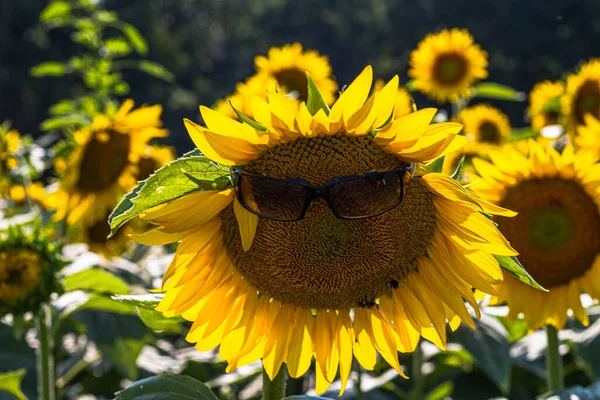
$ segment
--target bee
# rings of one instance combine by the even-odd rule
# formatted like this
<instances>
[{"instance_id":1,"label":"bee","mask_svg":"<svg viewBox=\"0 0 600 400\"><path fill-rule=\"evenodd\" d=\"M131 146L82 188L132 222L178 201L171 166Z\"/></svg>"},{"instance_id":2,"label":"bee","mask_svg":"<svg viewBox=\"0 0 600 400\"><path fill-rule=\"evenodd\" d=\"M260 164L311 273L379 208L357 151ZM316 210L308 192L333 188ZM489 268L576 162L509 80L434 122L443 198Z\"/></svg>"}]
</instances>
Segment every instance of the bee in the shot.
<instances>
[{"instance_id":1,"label":"bee","mask_svg":"<svg viewBox=\"0 0 600 400\"><path fill-rule=\"evenodd\" d=\"M371 308L375 306L376 305L375 298L370 298L372 299L363 299L358 302L358 306L361 308Z\"/></svg>"}]
</instances>

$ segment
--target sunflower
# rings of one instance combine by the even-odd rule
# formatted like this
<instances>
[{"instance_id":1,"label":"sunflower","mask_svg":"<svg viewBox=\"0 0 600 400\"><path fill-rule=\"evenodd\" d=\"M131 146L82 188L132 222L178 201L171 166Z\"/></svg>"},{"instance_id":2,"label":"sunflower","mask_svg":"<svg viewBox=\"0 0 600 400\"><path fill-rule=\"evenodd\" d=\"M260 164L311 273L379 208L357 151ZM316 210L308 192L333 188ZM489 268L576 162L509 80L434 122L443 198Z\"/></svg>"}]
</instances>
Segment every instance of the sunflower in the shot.
<instances>
[{"instance_id":1,"label":"sunflower","mask_svg":"<svg viewBox=\"0 0 600 400\"><path fill-rule=\"evenodd\" d=\"M414 87L431 98L441 103L448 101L454 101L470 95L471 89L475 82L488 76L486 69L488 65L487 53L481 49L479 45L475 44L472 36L467 30L454 28L450 30L444 30L435 34L428 34L418 45L417 49L411 52L409 76L414 79Z\"/></svg>"},{"instance_id":2,"label":"sunflower","mask_svg":"<svg viewBox=\"0 0 600 400\"><path fill-rule=\"evenodd\" d=\"M147 146L146 150L138 162L138 172L136 178L139 181L146 179L157 170L175 159L174 148L167 146L150 145L152 146Z\"/></svg>"},{"instance_id":3,"label":"sunflower","mask_svg":"<svg viewBox=\"0 0 600 400\"><path fill-rule=\"evenodd\" d=\"M504 144L511 134L511 126L508 116L498 109L486 104L480 104L463 109L459 114L458 119L464 126L463 131L470 140L468 144L463 147L462 152L466 154L484 154L488 151Z\"/></svg>"},{"instance_id":4,"label":"sunflower","mask_svg":"<svg viewBox=\"0 0 600 400\"><path fill-rule=\"evenodd\" d=\"M48 301L51 294L60 291L61 287L56 277L56 273L64 264L58 260L56 248L48 242L47 236L36 228L32 234L26 234L19 228L11 228L6 232L0 233L0 317L8 313L19 316L29 311L36 312L42 303Z\"/></svg>"},{"instance_id":5,"label":"sunflower","mask_svg":"<svg viewBox=\"0 0 600 400\"><path fill-rule=\"evenodd\" d=\"M8 175L8 171L17 167L19 163L15 157L15 154L19 148L21 142L19 133L15 130L10 130L6 131L0 128L0 198L10 199L10 189L11 183Z\"/></svg>"},{"instance_id":6,"label":"sunflower","mask_svg":"<svg viewBox=\"0 0 600 400\"><path fill-rule=\"evenodd\" d=\"M332 74L332 69L327 57L320 55L316 50L304 50L300 42L279 47L270 48L267 56L256 56L255 61L257 76L262 76L266 79L272 78L276 80L278 87L282 89L284 93L293 94L301 101L307 101L307 83L306 72L310 73L315 82L321 90L324 99L327 104L332 104L337 88L337 84Z\"/></svg>"},{"instance_id":7,"label":"sunflower","mask_svg":"<svg viewBox=\"0 0 600 400\"><path fill-rule=\"evenodd\" d=\"M575 142L579 149L590 152L597 157L600 157L600 120L599 120L590 114L584 116L585 124L578 126L575 137Z\"/></svg>"},{"instance_id":8,"label":"sunflower","mask_svg":"<svg viewBox=\"0 0 600 400\"><path fill-rule=\"evenodd\" d=\"M27 188L27 189L23 186L18 184L10 186L9 192L10 194L10 198L16 205L21 206L26 204L28 198L33 201L39 204L44 204L46 194L44 185L40 182L32 182Z\"/></svg>"},{"instance_id":9,"label":"sunflower","mask_svg":"<svg viewBox=\"0 0 600 400\"><path fill-rule=\"evenodd\" d=\"M339 371L343 393L351 370L353 355L365 369L374 369L377 352L403 376L396 352L413 352L421 335L444 348L446 341L446 320L454 330L462 322L474 327L463 298L479 313L471 288L493 293L503 274L494 256L516 254L491 221L478 211L502 215L514 214L478 197L452 179L420 166L412 179L408 179L403 204L375 217L353 220L337 219L324 202L314 201L302 220L291 222L275 221L256 216L240 205L233 189L196 192L148 210L139 216L157 227L135 238L143 244L164 244L182 240L163 280L164 297L157 309L167 316L179 315L194 323L186 338L204 352L220 345L220 357L228 362L227 372L261 358L271 380L285 363L292 378L305 374L315 356L317 392L324 392ZM437 110L423 109L387 123L394 107L398 86L398 76L370 97L373 71L369 66L347 88L331 108L311 115L305 103L298 103L272 91L266 100L254 99L255 120L266 128L263 132L204 107L200 108L206 128L185 119L185 124L194 143L205 156L222 165L243 166L245 171L277 177L300 177L318 186L333 178L431 161L465 143L465 138L457 135L463 126L453 122L429 125Z\"/></svg>"},{"instance_id":10,"label":"sunflower","mask_svg":"<svg viewBox=\"0 0 600 400\"><path fill-rule=\"evenodd\" d=\"M544 81L536 84L533 88L529 95L529 107L528 111L532 118L531 125L534 130L539 132L546 126L559 124L561 119L560 98L563 94L565 89L563 82Z\"/></svg>"},{"instance_id":11,"label":"sunflower","mask_svg":"<svg viewBox=\"0 0 600 400\"><path fill-rule=\"evenodd\" d=\"M253 117L252 104L252 98L259 97L266 99L267 90L278 90L278 84L275 78L264 74L253 75L244 82L241 82L236 85L236 90L234 94L222 100L217 101L215 107L216 111L233 119L238 119L237 115L231 106L232 105L246 115Z\"/></svg>"},{"instance_id":12,"label":"sunflower","mask_svg":"<svg viewBox=\"0 0 600 400\"><path fill-rule=\"evenodd\" d=\"M408 90L404 88L399 86L397 91L394 108L394 117L398 118L413 112L413 106L414 102ZM375 83L373 90L375 91L379 91L385 86L385 82L379 78Z\"/></svg>"},{"instance_id":13,"label":"sunflower","mask_svg":"<svg viewBox=\"0 0 600 400\"><path fill-rule=\"evenodd\" d=\"M562 113L565 117L567 126L570 132L574 132L575 128L579 125L585 124L585 115L590 114L596 118L600 118L600 59L592 59L581 67L577 73L572 74L567 77L565 91L560 100L561 104Z\"/></svg>"},{"instance_id":14,"label":"sunflower","mask_svg":"<svg viewBox=\"0 0 600 400\"><path fill-rule=\"evenodd\" d=\"M515 218L497 220L499 229L520 253L519 259L532 277L550 292L533 290L510 276L505 276L504 282L498 287L499 295L493 299L493 304L507 303L510 309L509 318L516 318L521 312L531 328L536 329L546 325L553 325L557 330L563 329L570 309L577 319L587 325L588 318L580 300L580 293L586 293L595 298L600 298L600 192L600 165L588 152L575 152L571 144L560 154L552 148L543 146L531 139L526 153L514 148L509 148L490 153L491 163L478 159L473 162L482 178L470 187L484 198L500 206L509 208L519 213Z\"/></svg>"},{"instance_id":15,"label":"sunflower","mask_svg":"<svg viewBox=\"0 0 600 400\"><path fill-rule=\"evenodd\" d=\"M121 196L135 186L139 171L139 164L149 141L153 138L167 136L167 131L159 128L162 124L160 118L162 107L158 105L147 107L142 107L132 111L134 104L132 100L127 100L111 119L103 115L97 115L90 126L75 133L74 138L76 146L66 163L58 190L50 195L45 205L57 210L55 217L59 219L66 218L69 225L83 224L89 226L104 218Z\"/></svg>"}]
</instances>

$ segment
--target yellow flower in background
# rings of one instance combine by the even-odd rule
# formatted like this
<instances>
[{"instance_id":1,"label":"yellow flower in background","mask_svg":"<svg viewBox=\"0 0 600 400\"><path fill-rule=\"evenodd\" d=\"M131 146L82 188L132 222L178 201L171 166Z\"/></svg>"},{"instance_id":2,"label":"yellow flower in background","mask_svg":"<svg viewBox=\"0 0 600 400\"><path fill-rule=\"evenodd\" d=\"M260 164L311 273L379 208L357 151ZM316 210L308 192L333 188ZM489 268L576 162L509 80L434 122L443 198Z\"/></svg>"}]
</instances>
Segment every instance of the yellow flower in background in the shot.
<instances>
[{"instance_id":1,"label":"yellow flower in background","mask_svg":"<svg viewBox=\"0 0 600 400\"><path fill-rule=\"evenodd\" d=\"M595 118L600 118L600 59L592 59L582 66L577 73L570 74L567 78L565 92L561 98L561 105L562 113L565 117L567 126L570 132L573 133L578 125L582 125L586 123L585 118L585 114L590 114Z\"/></svg>"},{"instance_id":2,"label":"yellow flower in background","mask_svg":"<svg viewBox=\"0 0 600 400\"><path fill-rule=\"evenodd\" d=\"M162 124L160 117L163 108L158 105L133 110L134 102L128 99L111 118L100 114L95 117L90 127L79 130L74 136L76 147L65 164L65 171L61 177L59 189L48 197L46 206L56 210L55 218L59 219L66 218L69 225L83 224L89 226L104 218L114 206L120 197L136 185L139 172L139 165L150 139L167 136L167 131L160 128Z\"/></svg>"},{"instance_id":3,"label":"yellow flower in background","mask_svg":"<svg viewBox=\"0 0 600 400\"><path fill-rule=\"evenodd\" d=\"M568 310L572 310L574 317L587 325L588 318L580 300L580 293L586 293L597 299L600 295L600 192L600 164L586 152L575 152L571 145L567 146L561 155L551 147L544 147L534 141L529 141L529 151L525 153L512 147L490 153L491 163L476 158L473 163L482 178L470 186L479 195L500 206L509 208L519 214L513 218L497 218L498 228L519 252L519 259L524 267L540 285L548 289L547 293L533 289L505 274L505 280L498 288L499 294L492 302L499 304L505 303L510 307L509 318L517 318L520 312L533 330L549 324L559 330L563 328L568 317Z\"/></svg>"},{"instance_id":4,"label":"yellow flower in background","mask_svg":"<svg viewBox=\"0 0 600 400\"><path fill-rule=\"evenodd\" d=\"M399 86L397 91L394 108L394 117L398 118L413 112L413 105L414 103L412 97L408 91L404 88ZM380 79L375 82L373 90L376 91L380 91L385 86L385 82Z\"/></svg>"},{"instance_id":5,"label":"yellow flower in background","mask_svg":"<svg viewBox=\"0 0 600 400\"><path fill-rule=\"evenodd\" d=\"M307 83L306 72L309 72L321 90L327 104L331 104L334 100L337 88L337 84L332 74L332 69L326 56L322 56L315 50L303 50L301 43L296 43L270 49L267 56L256 56L255 61L255 66L257 73L249 78L245 82L237 84L235 93L222 100L218 101L215 106L216 111L233 119L239 119L230 105L230 101L239 111L252 118L254 114L252 108L252 97L258 97L267 100L267 91L275 91L301 101L306 101L307 91Z\"/></svg>"},{"instance_id":6,"label":"yellow flower in background","mask_svg":"<svg viewBox=\"0 0 600 400\"><path fill-rule=\"evenodd\" d=\"M338 219L324 202L314 201L301 221L283 222L259 217L240 205L233 189L196 192L146 211L139 216L156 228L135 237L141 244L156 245L181 241L163 280L164 298L156 309L168 316L180 316L194 322L186 338L203 352L220 346L220 358L228 362L227 372L260 359L272 380L285 362L292 378L305 374L315 357L317 392L323 393L339 372L343 394L352 366L353 355L364 368L373 370L377 352L403 376L397 353L414 351L421 335L444 349L446 341L446 321L455 330L462 321L474 328L463 298L480 314L471 288L494 294L503 274L493 254L510 256L517 254L481 210L491 214L511 216L511 212L487 202L449 178L420 166L415 176L405 175L404 203L380 215L362 219L348 220ZM317 186L339 176L358 175L375 170L383 171L432 160L460 147L467 140L458 134L463 126L453 122L430 124L436 109L425 109L400 117L382 127L396 106L398 76L370 96L373 72L368 66L339 97L328 113L321 109L312 116L306 105L275 92L268 92L267 101L253 97L254 118L266 131L233 120L206 107L199 107L207 128L185 120L190 136L203 155L223 165L243 166L244 171L267 176L301 178Z\"/></svg>"},{"instance_id":7,"label":"yellow flower in background","mask_svg":"<svg viewBox=\"0 0 600 400\"><path fill-rule=\"evenodd\" d=\"M10 187L12 186L8 175L8 171L18 166L18 162L15 156L15 154L19 148L21 142L19 133L15 130L11 130L5 131L0 128L0 198L10 198L11 196Z\"/></svg>"},{"instance_id":8,"label":"yellow flower in background","mask_svg":"<svg viewBox=\"0 0 600 400\"><path fill-rule=\"evenodd\" d=\"M595 157L600 157L600 120L590 114L584 116L585 124L577 126L575 138L574 140L577 147L583 151L591 152Z\"/></svg>"},{"instance_id":9,"label":"yellow flower in background","mask_svg":"<svg viewBox=\"0 0 600 400\"><path fill-rule=\"evenodd\" d=\"M528 111L532 118L531 123L532 130L539 131L546 126L559 124L561 120L560 99L564 92L565 86L563 82L544 81L536 84L533 88L529 95L529 107Z\"/></svg>"},{"instance_id":10,"label":"yellow flower in background","mask_svg":"<svg viewBox=\"0 0 600 400\"><path fill-rule=\"evenodd\" d=\"M10 190L10 198L14 203L18 205L22 205L26 204L28 196L30 200L43 205L45 201L46 194L44 185L40 182L34 182L26 188L21 185L12 185L9 190Z\"/></svg>"},{"instance_id":11,"label":"yellow flower in background","mask_svg":"<svg viewBox=\"0 0 600 400\"><path fill-rule=\"evenodd\" d=\"M450 30L444 30L435 34L428 34L418 45L417 49L411 52L409 76L414 79L414 87L431 98L441 103L449 101L455 101L461 98L470 96L472 86L479 80L488 77L487 68L488 64L486 52L481 49L479 45L475 44L472 36L467 30L454 28Z\"/></svg>"},{"instance_id":12,"label":"yellow flower in background","mask_svg":"<svg viewBox=\"0 0 600 400\"><path fill-rule=\"evenodd\" d=\"M510 138L511 132L511 126L508 116L498 109L486 104L480 104L463 109L459 114L458 121L464 125L463 132L471 141L463 147L462 152L472 154L481 154L504 144Z\"/></svg>"},{"instance_id":13,"label":"yellow flower in background","mask_svg":"<svg viewBox=\"0 0 600 400\"><path fill-rule=\"evenodd\" d=\"M332 74L332 69L327 56L323 56L314 50L304 50L300 42L279 47L270 48L267 56L256 56L255 61L255 66L258 76L263 76L267 79L274 78L281 93L292 94L301 101L307 101L307 83L306 72L310 73L313 79L322 92L326 104L332 104L337 88L337 84Z\"/></svg>"},{"instance_id":14,"label":"yellow flower in background","mask_svg":"<svg viewBox=\"0 0 600 400\"><path fill-rule=\"evenodd\" d=\"M138 164L138 172L136 177L137 181L145 180L156 171L175 159L175 150L171 147L167 146L149 145L141 157Z\"/></svg>"}]
</instances>

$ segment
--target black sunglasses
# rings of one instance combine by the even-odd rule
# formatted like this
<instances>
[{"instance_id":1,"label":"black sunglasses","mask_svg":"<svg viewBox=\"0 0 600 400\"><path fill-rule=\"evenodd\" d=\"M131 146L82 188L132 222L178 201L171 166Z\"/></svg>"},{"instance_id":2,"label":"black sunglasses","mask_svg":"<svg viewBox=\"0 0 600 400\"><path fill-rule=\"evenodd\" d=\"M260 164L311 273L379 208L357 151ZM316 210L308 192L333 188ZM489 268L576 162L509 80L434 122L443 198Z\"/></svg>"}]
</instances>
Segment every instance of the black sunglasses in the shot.
<instances>
[{"instance_id":1,"label":"black sunglasses","mask_svg":"<svg viewBox=\"0 0 600 400\"><path fill-rule=\"evenodd\" d=\"M243 207L252 213L268 219L280 221L296 221L303 218L311 203L315 199L321 198L325 200L337 218L350 220L372 217L382 214L401 204L404 197L406 184L414 172L414 163L407 166L387 171L374 171L359 175L338 177L330 180L323 186L314 186L303 179L295 178L278 178L255 174L241 170L232 168L231 171L235 178L237 199Z\"/></svg>"}]
</instances>

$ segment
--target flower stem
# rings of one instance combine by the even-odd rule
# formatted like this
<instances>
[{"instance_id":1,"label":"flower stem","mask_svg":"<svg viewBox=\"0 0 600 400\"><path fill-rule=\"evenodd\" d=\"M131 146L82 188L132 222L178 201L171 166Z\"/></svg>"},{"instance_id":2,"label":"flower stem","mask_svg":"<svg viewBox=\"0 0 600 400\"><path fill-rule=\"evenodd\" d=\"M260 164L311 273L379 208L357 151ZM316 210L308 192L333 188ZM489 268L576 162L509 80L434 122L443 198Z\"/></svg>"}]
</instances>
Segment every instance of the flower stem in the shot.
<instances>
[{"instance_id":1,"label":"flower stem","mask_svg":"<svg viewBox=\"0 0 600 400\"><path fill-rule=\"evenodd\" d=\"M285 396L286 375L285 366L286 365L282 365L278 373L272 381L270 379L263 367L263 395L262 400L282 400Z\"/></svg>"},{"instance_id":2,"label":"flower stem","mask_svg":"<svg viewBox=\"0 0 600 400\"><path fill-rule=\"evenodd\" d=\"M38 389L38 397L42 400L55 400L54 362L52 340L50 336L51 312L48 305L44 303L41 307L38 314L35 318L36 327L40 344L37 353Z\"/></svg>"},{"instance_id":3,"label":"flower stem","mask_svg":"<svg viewBox=\"0 0 600 400\"><path fill-rule=\"evenodd\" d=\"M424 377L422 373L423 356L422 347L422 343L420 340L412 354L411 374L412 386L409 396L410 399L415 399L415 400L424 398Z\"/></svg>"},{"instance_id":4,"label":"flower stem","mask_svg":"<svg viewBox=\"0 0 600 400\"><path fill-rule=\"evenodd\" d=\"M558 330L551 325L546 325L547 343L546 363L548 375L547 379L548 389L549 391L554 392L561 390L563 388L562 359L559 350Z\"/></svg>"}]
</instances>

